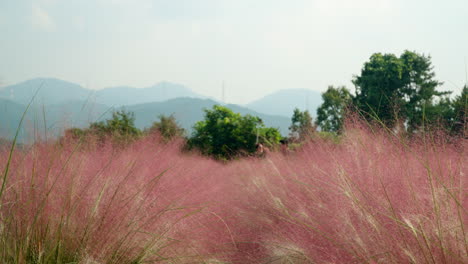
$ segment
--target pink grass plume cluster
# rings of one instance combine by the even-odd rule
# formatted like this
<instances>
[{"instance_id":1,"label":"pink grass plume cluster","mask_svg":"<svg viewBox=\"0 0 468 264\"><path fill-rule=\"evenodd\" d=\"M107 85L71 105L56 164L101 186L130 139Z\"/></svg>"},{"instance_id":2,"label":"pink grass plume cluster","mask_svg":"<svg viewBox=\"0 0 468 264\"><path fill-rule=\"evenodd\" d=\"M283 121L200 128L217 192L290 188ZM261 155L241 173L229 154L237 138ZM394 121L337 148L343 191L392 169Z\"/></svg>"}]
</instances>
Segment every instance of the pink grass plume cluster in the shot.
<instances>
[{"instance_id":1,"label":"pink grass plume cluster","mask_svg":"<svg viewBox=\"0 0 468 264\"><path fill-rule=\"evenodd\" d=\"M350 125L338 144L317 139L288 154L273 152L264 158L247 158L224 164L199 155L181 152L183 142L176 140L166 144L154 137L143 138L124 148L117 148L111 144L103 144L98 147L86 147L77 140L28 146L14 152L0 208L0 263L308 263L468 263L468 248L466 231L468 198L466 139L446 144L434 139L404 140L381 131L373 132L361 126ZM0 151L0 170L4 172L8 159L8 148Z\"/></svg>"}]
</instances>

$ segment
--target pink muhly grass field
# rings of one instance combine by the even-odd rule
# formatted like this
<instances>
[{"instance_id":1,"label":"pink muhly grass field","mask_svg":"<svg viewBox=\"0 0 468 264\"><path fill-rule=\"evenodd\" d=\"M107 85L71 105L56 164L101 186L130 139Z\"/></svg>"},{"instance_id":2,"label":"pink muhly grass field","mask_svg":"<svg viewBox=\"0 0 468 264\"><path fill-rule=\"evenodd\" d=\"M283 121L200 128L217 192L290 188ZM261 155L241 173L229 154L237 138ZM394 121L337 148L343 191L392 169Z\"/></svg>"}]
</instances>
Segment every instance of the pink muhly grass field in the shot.
<instances>
[{"instance_id":1,"label":"pink muhly grass field","mask_svg":"<svg viewBox=\"0 0 468 264\"><path fill-rule=\"evenodd\" d=\"M144 138L123 149L107 144L94 148L84 147L78 142L65 142L61 144L36 144L14 152L5 190L1 198L0 219L0 262L5 263L246 263L468 263L468 248L466 230L468 198L466 194L468 158L464 151L466 140L448 144L429 139L405 141L381 132L371 132L364 128L350 127L339 144L318 139L289 154L271 153L264 159L248 158L225 164L193 154L181 153L182 141L175 141L165 144L152 137ZM8 159L9 149L0 150L0 168L4 172Z\"/></svg>"}]
</instances>

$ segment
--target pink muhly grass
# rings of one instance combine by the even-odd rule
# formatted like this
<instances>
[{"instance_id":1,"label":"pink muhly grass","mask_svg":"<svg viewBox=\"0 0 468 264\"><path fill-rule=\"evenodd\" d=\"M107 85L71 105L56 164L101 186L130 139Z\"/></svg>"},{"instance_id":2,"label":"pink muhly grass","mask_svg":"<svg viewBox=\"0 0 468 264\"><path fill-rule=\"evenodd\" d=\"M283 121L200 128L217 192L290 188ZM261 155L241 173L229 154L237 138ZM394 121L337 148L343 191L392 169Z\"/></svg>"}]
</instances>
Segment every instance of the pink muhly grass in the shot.
<instances>
[{"instance_id":1,"label":"pink muhly grass","mask_svg":"<svg viewBox=\"0 0 468 264\"><path fill-rule=\"evenodd\" d=\"M466 238L467 204L466 188L467 158L464 152L465 139L458 142L459 146L433 142L406 144L397 138L378 131L373 133L363 128L350 128L338 145L317 141L309 143L299 151L287 157L275 152L265 160L240 162L232 165L238 174L244 175L246 192L244 208L251 208L246 217L250 222L245 228L252 228L258 231L256 242L262 255L249 259L249 263L268 261L300 263L464 263L468 262Z\"/></svg>"},{"instance_id":2,"label":"pink muhly grass","mask_svg":"<svg viewBox=\"0 0 468 264\"><path fill-rule=\"evenodd\" d=\"M381 130L372 131L357 123L349 126L338 144L319 139L309 142L296 151L287 155L273 151L265 159L249 158L225 164L194 154L181 152L182 142L177 140L164 144L154 137L143 138L123 148L107 143L97 146L86 146L76 141L57 144L36 144L14 153L8 183L1 201L0 216L0 261L7 263L22 263L35 260L39 263L71 262L94 263L381 263L468 263L466 228L468 198L466 194L467 157L463 150L467 140L460 139L455 145L432 139L404 140ZM5 160L9 153L6 149L0 153L0 159Z\"/></svg>"},{"instance_id":3,"label":"pink muhly grass","mask_svg":"<svg viewBox=\"0 0 468 264\"><path fill-rule=\"evenodd\" d=\"M195 235L208 226L226 228L219 217L207 211L209 190L205 187L213 184L214 171L221 165L208 159L180 154L180 142L162 144L147 140L142 140L122 150L107 144L95 149L80 148L78 143L61 145L53 144L35 144L28 149L14 153L7 187L1 203L1 246L0 255L2 262L11 263L37 262L48 263L92 260L101 263L138 263L142 261L164 261L189 262L211 257L214 250L220 247L212 241L206 241L198 234L198 242L189 240L191 234ZM9 153L1 152L2 161ZM210 252L202 251L213 244ZM203 244L203 248L196 246Z\"/></svg>"}]
</instances>

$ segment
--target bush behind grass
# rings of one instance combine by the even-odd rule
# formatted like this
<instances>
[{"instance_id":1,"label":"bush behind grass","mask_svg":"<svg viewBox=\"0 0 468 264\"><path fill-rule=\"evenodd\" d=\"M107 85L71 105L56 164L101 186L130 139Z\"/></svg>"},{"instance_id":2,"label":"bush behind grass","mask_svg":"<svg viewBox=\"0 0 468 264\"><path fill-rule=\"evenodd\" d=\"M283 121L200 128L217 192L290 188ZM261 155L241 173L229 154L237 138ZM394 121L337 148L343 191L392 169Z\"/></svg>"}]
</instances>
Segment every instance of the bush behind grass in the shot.
<instances>
[{"instance_id":1,"label":"bush behind grass","mask_svg":"<svg viewBox=\"0 0 468 264\"><path fill-rule=\"evenodd\" d=\"M466 231L468 196L466 179L468 159L465 152L466 140L462 139L454 143L446 143L443 137L423 137L411 139L401 139L383 130L371 130L363 123L351 122L337 144L320 137L303 145L295 152L284 155L278 152L270 153L265 159L249 158L223 164L204 157L180 152L183 142L177 140L162 144L149 137L138 140L125 148L119 148L109 142L95 148L82 148L77 140L56 144L35 144L13 153L6 187L0 202L0 262L5 263L466 263L468 250ZM4 148L0 153L0 169L4 172L10 152Z\"/></svg>"}]
</instances>

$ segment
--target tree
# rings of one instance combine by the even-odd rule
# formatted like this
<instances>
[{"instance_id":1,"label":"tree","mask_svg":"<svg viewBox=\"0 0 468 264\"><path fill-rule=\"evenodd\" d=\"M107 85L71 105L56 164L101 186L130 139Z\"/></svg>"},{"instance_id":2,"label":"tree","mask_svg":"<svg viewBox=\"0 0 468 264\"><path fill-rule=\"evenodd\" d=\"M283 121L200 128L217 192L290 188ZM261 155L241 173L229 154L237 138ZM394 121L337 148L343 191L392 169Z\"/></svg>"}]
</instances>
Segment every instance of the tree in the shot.
<instances>
[{"instance_id":1,"label":"tree","mask_svg":"<svg viewBox=\"0 0 468 264\"><path fill-rule=\"evenodd\" d=\"M257 128L257 143L263 144L264 145L271 149L272 149L276 148L282 139L282 136L278 129L270 127L265 127L261 126Z\"/></svg>"},{"instance_id":2,"label":"tree","mask_svg":"<svg viewBox=\"0 0 468 264\"><path fill-rule=\"evenodd\" d=\"M399 58L392 54L385 54L377 53L372 55L369 61L365 63L360 76L354 76L353 83L356 88L356 95L353 102L368 120L379 120L385 125L391 128L395 127L398 121L405 123L408 127L410 131L414 131L421 127L424 119L422 115L424 111L430 108L434 109L435 98L447 94L446 92L439 92L435 89L443 83L436 81L430 57L406 50Z\"/></svg>"},{"instance_id":3,"label":"tree","mask_svg":"<svg viewBox=\"0 0 468 264\"><path fill-rule=\"evenodd\" d=\"M435 89L443 83L434 79L435 77L431 63L430 58L413 52L406 51L399 57L404 66L402 78L404 82L404 86L402 89L402 93L405 98L405 104L404 115L407 119L407 125L410 132L415 131L422 127L439 123L442 118L448 110L448 101L441 97L450 94L450 92L440 92ZM435 101L440 98L439 102Z\"/></svg>"},{"instance_id":4,"label":"tree","mask_svg":"<svg viewBox=\"0 0 468 264\"><path fill-rule=\"evenodd\" d=\"M403 97L400 93L400 90L403 86L402 74L404 65L394 54L385 54L377 53L372 55L369 61L365 63L360 76L356 76L352 81L356 88L356 95L354 99L355 104L361 112L365 113L368 119L377 118L381 120L388 126L392 126L400 111L400 108L403 103L401 101Z\"/></svg>"},{"instance_id":5,"label":"tree","mask_svg":"<svg viewBox=\"0 0 468 264\"><path fill-rule=\"evenodd\" d=\"M279 143L280 138L278 131L274 129L264 127L263 123L261 119L250 115L242 116L223 106L216 105L210 110L205 108L205 117L203 121L200 121L195 124L192 136L188 141L189 148L198 148L203 154L213 156L219 159L231 159L237 156L250 154L255 152L257 143L261 140L268 142L273 145Z\"/></svg>"},{"instance_id":6,"label":"tree","mask_svg":"<svg viewBox=\"0 0 468 264\"><path fill-rule=\"evenodd\" d=\"M112 118L105 121L97 122L90 124L89 132L97 136L101 141L108 137L112 137L116 142L125 143L129 142L135 139L141 135L141 131L137 128L136 128L134 123L135 119L133 112L126 112L125 110L121 110L112 113Z\"/></svg>"},{"instance_id":7,"label":"tree","mask_svg":"<svg viewBox=\"0 0 468 264\"><path fill-rule=\"evenodd\" d=\"M181 137L185 134L185 130L178 125L176 120L174 116L172 114L168 116L162 115L159 116L159 122L154 122L149 130L149 134L155 131L158 131L161 135L165 141L169 141L174 138L177 137Z\"/></svg>"},{"instance_id":8,"label":"tree","mask_svg":"<svg viewBox=\"0 0 468 264\"><path fill-rule=\"evenodd\" d=\"M343 125L343 121L346 109L351 103L352 97L348 89L344 86L338 87L329 86L326 92L322 93L322 98L323 102L317 110L317 114L316 125L320 127L322 131L333 132L341 132Z\"/></svg>"},{"instance_id":9,"label":"tree","mask_svg":"<svg viewBox=\"0 0 468 264\"><path fill-rule=\"evenodd\" d=\"M303 139L311 135L316 131L316 127L314 125L312 121L312 118L309 112L310 111L301 111L297 108L296 108L293 113L291 120L292 121L291 125L289 128L290 131L293 136L294 134L299 136L299 138Z\"/></svg>"},{"instance_id":10,"label":"tree","mask_svg":"<svg viewBox=\"0 0 468 264\"><path fill-rule=\"evenodd\" d=\"M466 138L468 135L468 98L468 85L465 85L460 95L455 98L452 104L453 108L452 125L452 133Z\"/></svg>"}]
</instances>

